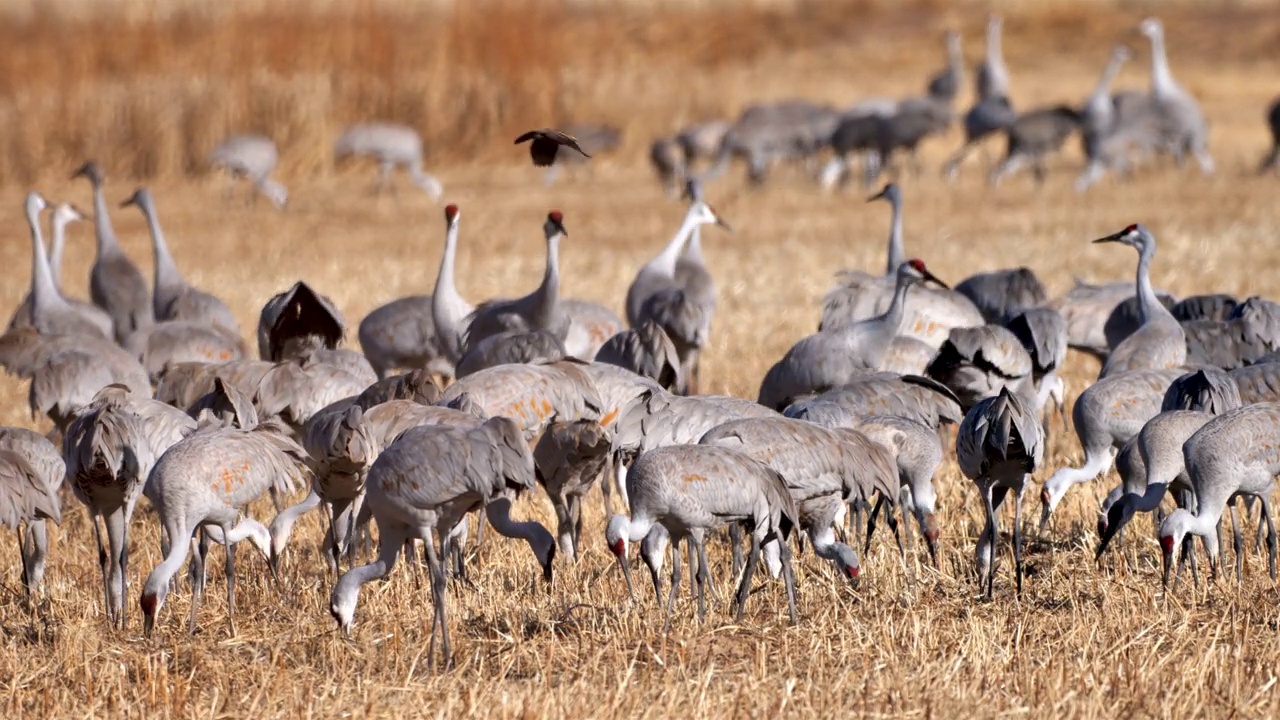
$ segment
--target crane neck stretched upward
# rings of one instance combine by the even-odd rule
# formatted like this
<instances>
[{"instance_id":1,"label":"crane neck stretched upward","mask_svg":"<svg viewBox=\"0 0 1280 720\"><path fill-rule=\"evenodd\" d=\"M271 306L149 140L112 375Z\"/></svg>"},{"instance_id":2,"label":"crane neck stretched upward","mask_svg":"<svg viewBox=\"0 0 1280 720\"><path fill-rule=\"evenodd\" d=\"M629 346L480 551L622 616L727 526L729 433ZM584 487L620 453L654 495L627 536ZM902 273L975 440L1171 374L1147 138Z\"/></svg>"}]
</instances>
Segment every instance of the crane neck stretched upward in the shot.
<instances>
[{"instance_id":1,"label":"crane neck stretched upward","mask_svg":"<svg viewBox=\"0 0 1280 720\"><path fill-rule=\"evenodd\" d=\"M1143 324L1159 319L1167 319L1176 322L1172 315L1157 298L1150 281L1149 268L1156 251L1154 238L1146 238L1144 243L1140 246L1136 277L1136 289L1140 318Z\"/></svg>"},{"instance_id":2,"label":"crane neck stretched upward","mask_svg":"<svg viewBox=\"0 0 1280 720\"><path fill-rule=\"evenodd\" d=\"M901 198L895 193L887 198L891 205L891 224L888 242L888 260L886 274L894 274L905 260L905 253L903 235L903 215Z\"/></svg>"},{"instance_id":3,"label":"crane neck stretched upward","mask_svg":"<svg viewBox=\"0 0 1280 720\"><path fill-rule=\"evenodd\" d=\"M1179 94L1180 90L1173 78L1168 62L1162 30L1158 30L1150 34L1151 52L1152 91L1158 98L1167 98Z\"/></svg>"},{"instance_id":4,"label":"crane neck stretched upward","mask_svg":"<svg viewBox=\"0 0 1280 720\"><path fill-rule=\"evenodd\" d=\"M1113 54L1106 66L1089 100L1088 109L1095 117L1108 118L1114 115L1114 109L1111 91L1114 81L1126 59L1119 55Z\"/></svg>"},{"instance_id":5,"label":"crane neck stretched upward","mask_svg":"<svg viewBox=\"0 0 1280 720\"><path fill-rule=\"evenodd\" d=\"M138 204L147 224L151 238L155 265L154 272L154 288L181 288L185 282L170 252L162 229L159 222L155 204L148 193L139 199Z\"/></svg>"},{"instance_id":6,"label":"crane neck stretched upward","mask_svg":"<svg viewBox=\"0 0 1280 720\"><path fill-rule=\"evenodd\" d=\"M122 251L110 219L101 181L94 181L92 186L94 210L94 220L96 244L96 251L99 258L115 255L124 255Z\"/></svg>"},{"instance_id":7,"label":"crane neck stretched upward","mask_svg":"<svg viewBox=\"0 0 1280 720\"><path fill-rule=\"evenodd\" d=\"M50 269L54 286L61 290L61 276L62 264L68 225L75 219L55 211L52 224L52 239L49 260Z\"/></svg>"},{"instance_id":8,"label":"crane neck stretched upward","mask_svg":"<svg viewBox=\"0 0 1280 720\"><path fill-rule=\"evenodd\" d=\"M432 298L432 312L434 325L444 351L450 361L456 363L461 357L463 351L462 344L463 326L465 319L474 309L458 293L455 280L455 265L460 219L456 219L448 225L443 253Z\"/></svg>"},{"instance_id":9,"label":"crane neck stretched upward","mask_svg":"<svg viewBox=\"0 0 1280 720\"><path fill-rule=\"evenodd\" d=\"M559 293L560 287L559 264L559 248L563 235L559 232L548 232L547 237L547 260L542 283L533 294L534 307L531 325L539 329L554 329L556 316L559 311Z\"/></svg>"},{"instance_id":10,"label":"crane neck stretched upward","mask_svg":"<svg viewBox=\"0 0 1280 720\"><path fill-rule=\"evenodd\" d=\"M38 310L63 303L59 293L50 268L38 215L39 209L29 202L26 213L31 235L33 256L32 268L31 310L33 321Z\"/></svg>"},{"instance_id":11,"label":"crane neck stretched upward","mask_svg":"<svg viewBox=\"0 0 1280 720\"><path fill-rule=\"evenodd\" d=\"M681 252L690 236L702 221L697 212L697 205L693 204L690 208L677 231L660 254L647 264L647 269L659 272L666 276L673 276L677 262L680 257Z\"/></svg>"}]
</instances>

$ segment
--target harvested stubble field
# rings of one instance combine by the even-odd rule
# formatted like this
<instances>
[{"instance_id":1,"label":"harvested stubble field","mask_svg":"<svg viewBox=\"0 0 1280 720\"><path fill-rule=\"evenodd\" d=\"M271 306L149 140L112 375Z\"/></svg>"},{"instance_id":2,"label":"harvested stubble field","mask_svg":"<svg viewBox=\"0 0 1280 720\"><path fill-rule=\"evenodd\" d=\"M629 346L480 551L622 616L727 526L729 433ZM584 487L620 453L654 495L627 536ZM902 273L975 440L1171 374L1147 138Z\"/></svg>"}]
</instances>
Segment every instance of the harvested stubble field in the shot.
<instances>
[{"instance_id":1,"label":"harvested stubble field","mask_svg":"<svg viewBox=\"0 0 1280 720\"><path fill-rule=\"evenodd\" d=\"M378 3L321 11L296 3L228 4L232 11L127 3L117 13L85 3L14 4L15 20L1 24L0 86L3 264L11 269L0 300L16 305L26 287L29 247L19 205L28 187L87 206L88 188L65 178L88 155L104 161L112 199L124 199L138 181L152 186L173 251L190 280L227 298L248 332L264 299L302 277L332 296L353 325L375 305L431 286L443 235L440 209L404 188L399 203L370 197L371 169L333 170L327 148L344 122L384 116L420 127L449 200L463 207L460 290L475 300L533 287L543 266L540 220L549 207L563 209L570 234L562 252L567 293L619 307L634 270L674 231L683 209L660 192L643 159L648 138L689 121L733 112L752 100L802 96L846 103L863 96L914 94L941 61L941 32L960 26L973 62L987 6L938 2L910 5L831 1L762 3L730 10L728 4L468 3L450 12ZM18 595L15 543L5 540L0 598L0 707L13 717L140 715L183 717L383 716L620 717L816 715L1275 716L1280 710L1277 590L1256 555L1248 558L1245 581L1160 590L1158 549L1141 520L1126 540L1129 559L1091 560L1099 484L1078 488L1065 502L1046 541L1030 547L1031 576L1020 600L1012 591L1006 547L993 603L980 600L970 569L981 514L971 485L949 461L938 475L944 549L937 571L913 548L904 567L887 535L863 558L863 583L855 591L807 552L799 561L801 623L789 627L780 583L762 583L739 625L715 602L703 624L683 597L668 633L649 593L628 609L624 586L601 539L604 522L596 494L588 505L585 557L576 565L559 563L549 590L526 548L488 537L469 559L475 587L448 594L457 668L433 675L425 660L431 617L425 578L402 564L388 583L365 587L351 641L338 634L326 610L331 583L317 550L322 521L317 513L301 522L277 588L258 557L243 560L237 636L229 638L218 554L196 636L186 635L186 586L170 596L155 639L141 638L136 599L143 575L160 560L155 514L144 506L135 517L128 630L107 629L88 515L68 494L63 525L53 532L46 596L30 607ZM1278 179L1251 175L1268 140L1261 116L1276 87L1280 20L1270 11L1229 4L1162 5L1176 75L1200 98L1213 125L1216 177L1158 167L1078 197L1069 187L1081 160L1072 147L1043 188L1021 178L992 191L974 162L953 186L935 172L959 132L925 147L926 174L905 178L908 248L948 281L994 267L1029 264L1059 293L1077 276L1097 280L1132 277L1133 252L1086 242L1135 220L1149 224L1162 243L1153 271L1157 284L1180 294L1211 291L1274 296L1280 281ZM721 295L712 348L703 365L708 391L753 396L766 367L816 323L818 303L838 267L882 267L888 211L864 204L859 190L822 196L810 176L783 168L764 191L747 190L736 176L710 187L710 198L737 231L705 235ZM1144 12L1101 3L1002 3L1015 100L1023 107L1083 97L1114 42L1139 42L1129 31ZM200 161L221 134L246 128L276 137L293 198L287 213L221 201L219 182L200 176ZM562 117L619 123L628 133L623 149L547 189L509 138ZM0 379L3 423L46 428L27 417L25 382ZM74 233L65 286L83 297L92 235L85 227ZM148 268L149 245L139 214L114 214L127 250ZM1046 466L1079 461L1078 442L1056 422ZM1072 398L1096 376L1097 362L1073 354L1068 379ZM1146 87L1145 62L1134 62L1121 78L1123 87ZM532 498L519 511L553 524L545 498ZM711 556L719 586L727 588L727 553L718 545Z\"/></svg>"}]
</instances>

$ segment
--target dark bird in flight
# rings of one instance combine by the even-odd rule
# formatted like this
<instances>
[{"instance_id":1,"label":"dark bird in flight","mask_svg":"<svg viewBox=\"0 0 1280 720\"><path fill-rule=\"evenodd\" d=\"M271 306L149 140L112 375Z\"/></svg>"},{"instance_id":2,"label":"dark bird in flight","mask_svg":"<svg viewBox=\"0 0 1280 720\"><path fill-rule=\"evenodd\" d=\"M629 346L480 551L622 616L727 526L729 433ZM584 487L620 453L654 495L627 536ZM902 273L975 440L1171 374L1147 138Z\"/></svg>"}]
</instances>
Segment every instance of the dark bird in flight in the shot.
<instances>
[{"instance_id":1,"label":"dark bird in flight","mask_svg":"<svg viewBox=\"0 0 1280 720\"><path fill-rule=\"evenodd\" d=\"M560 146L566 146L580 153L585 157L592 157L580 147L576 138L554 129L544 129L526 132L515 140L515 145L531 141L530 154L535 166L545 167L553 164Z\"/></svg>"}]
</instances>

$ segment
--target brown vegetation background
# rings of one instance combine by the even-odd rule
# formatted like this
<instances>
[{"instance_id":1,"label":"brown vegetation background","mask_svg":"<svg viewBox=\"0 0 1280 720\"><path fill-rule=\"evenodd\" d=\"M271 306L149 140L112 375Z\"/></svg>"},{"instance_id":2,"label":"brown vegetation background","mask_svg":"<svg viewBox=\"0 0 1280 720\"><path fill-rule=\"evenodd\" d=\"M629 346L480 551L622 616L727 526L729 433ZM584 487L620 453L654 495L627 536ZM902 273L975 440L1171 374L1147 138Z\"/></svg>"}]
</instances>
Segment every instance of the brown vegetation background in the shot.
<instances>
[{"instance_id":1,"label":"brown vegetation background","mask_svg":"<svg viewBox=\"0 0 1280 720\"><path fill-rule=\"evenodd\" d=\"M372 197L370 167L333 168L330 145L345 123L374 118L406 122L425 134L429 166L463 210L460 288L475 300L532 288L542 272L541 219L550 206L563 209L571 236L563 249L566 291L617 308L633 273L677 227L682 207L662 194L644 162L648 140L690 121L729 115L757 100L805 97L845 104L866 96L915 94L943 60L942 32L959 27L971 62L978 61L986 12L1001 9L1018 106L1083 99L1115 42L1139 49L1120 86L1146 87L1146 48L1132 27L1156 9L1166 24L1175 75L1204 103L1220 172L1210 178L1160 165L1078 197L1069 186L1081 163L1073 146L1042 188L1023 177L990 190L975 160L957 184L943 183L936 170L959 132L925 146L926 174L904 178L908 250L952 282L980 269L1030 264L1058 294L1073 280L1130 278L1132 253L1086 241L1140 219L1160 236L1155 282L1182 295L1212 290L1277 297L1280 179L1252 174L1269 141L1262 116L1280 87L1280 18L1268 3L954 2L517 2L84 2L0 2L0 212L3 303L17 304L28 282L29 244L19 207L28 188L88 206L88 188L65 179L88 156L105 164L111 200L124 199L139 181L152 186L174 253L189 279L226 297L250 335L263 300L302 276L334 298L353 325L378 303L431 288L442 241L440 209L402 185L399 201ZM1128 557L1092 561L1097 500L1115 476L1072 492L1046 542L1033 545L1027 593L1015 599L1004 559L994 602L981 602L969 574L981 515L970 485L950 462L939 473L944 549L940 569L930 569L913 549L903 565L887 535L863 560L865 581L855 592L807 553L801 558L801 624L787 627L781 588L763 583L740 626L715 602L704 625L683 598L668 636L648 594L628 610L620 578L601 542L602 512L591 497L582 562L559 565L552 589L543 588L528 550L488 536L470 560L476 588L449 591L457 670L434 677L424 663L430 620L425 578L401 566L387 584L365 587L352 642L337 635L326 610L331 584L316 551L323 524L315 514L299 524L278 590L250 550L242 554L237 637L228 637L217 550L197 636L186 636L187 591L171 594L154 641L140 638L135 601L143 576L159 560L155 515L145 506L135 519L131 599L135 623L123 633L106 628L88 518L72 497L51 549L47 596L30 609L17 596L14 541L0 540L0 708L15 717L136 715L185 717L412 716L574 717L974 716L1275 716L1278 594L1256 555L1248 559L1245 582L1159 590L1157 547L1143 518L1126 537ZM708 190L736 233L707 233L708 256L720 284L720 311L705 368L710 391L752 396L766 367L816 323L818 302L838 267L881 268L888 213L855 188L825 196L801 168L781 168L767 190L748 190L735 173ZM224 134L261 131L278 141L292 204L286 213L223 198L203 159ZM624 147L547 188L511 139L521 130L568 120L615 122L626 131ZM92 241L88 228L73 230L64 286L83 297ZM0 422L44 428L26 413L26 383L0 378ZM136 211L113 213L127 251L149 269L149 242ZM1045 473L1081 458L1077 440L1056 423ZM1096 362L1073 355L1069 394L1078 394L1097 373ZM545 499L529 498L519 511L552 523ZM727 588L727 554L715 548L713 575Z\"/></svg>"}]
</instances>

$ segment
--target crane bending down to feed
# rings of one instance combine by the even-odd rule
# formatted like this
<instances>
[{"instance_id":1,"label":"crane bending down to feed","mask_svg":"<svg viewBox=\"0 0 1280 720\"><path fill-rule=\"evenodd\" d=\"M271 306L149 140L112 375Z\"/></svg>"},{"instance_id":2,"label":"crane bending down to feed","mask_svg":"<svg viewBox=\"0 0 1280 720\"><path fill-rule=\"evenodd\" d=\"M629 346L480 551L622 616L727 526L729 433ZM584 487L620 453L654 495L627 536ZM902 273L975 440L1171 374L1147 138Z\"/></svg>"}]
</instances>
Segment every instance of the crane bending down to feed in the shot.
<instances>
[{"instance_id":1,"label":"crane bending down to feed","mask_svg":"<svg viewBox=\"0 0 1280 720\"><path fill-rule=\"evenodd\" d=\"M412 183L426 192L432 200L438 202L443 194L443 187L439 180L423 171L423 143L418 133L407 126L381 122L355 124L345 130L335 143L334 154L339 159L348 156L371 157L378 162L379 176L375 191L379 193L388 188L394 193L394 185L390 180L396 166L404 167Z\"/></svg>"},{"instance_id":2,"label":"crane bending down to feed","mask_svg":"<svg viewBox=\"0 0 1280 720\"><path fill-rule=\"evenodd\" d=\"M733 523L745 523L750 530L751 549L735 598L735 618L740 620L763 544L778 541L791 623L796 623L795 586L790 550L786 543L799 517L798 509L782 477L775 470L737 450L707 445L681 445L658 448L641 455L633 464L627 476L631 517L616 514L608 520L604 538L622 568L630 593L634 597L627 557L629 543L644 540L656 523L663 526L673 542L672 583L667 606L669 618L680 583L681 561L677 546L684 539L696 547L699 563L696 580L700 620L705 617L705 587L709 580L705 548L705 532Z\"/></svg>"},{"instance_id":3,"label":"crane bending down to feed","mask_svg":"<svg viewBox=\"0 0 1280 720\"><path fill-rule=\"evenodd\" d=\"M579 557L582 522L581 505L583 498L607 466L612 448L612 433L595 420L583 419L571 422L553 421L545 430L533 450L536 478L546 491L551 500L557 516L557 531L561 554L573 561Z\"/></svg>"},{"instance_id":4,"label":"crane bending down to feed","mask_svg":"<svg viewBox=\"0 0 1280 720\"><path fill-rule=\"evenodd\" d=\"M1010 491L1014 493L1015 513L1013 539L1017 593L1021 595L1023 573L1021 541L1021 500L1031 475L1040 466L1043 455L1044 436L1035 411L1017 395L1002 387L999 395L982 401L969 411L957 432L956 453L962 472L976 484L985 504L986 512L986 526L977 543L975 553L980 580L984 573L987 598L992 597L995 569L995 549L998 539L996 512Z\"/></svg>"},{"instance_id":5,"label":"crane bending down to feed","mask_svg":"<svg viewBox=\"0 0 1280 720\"><path fill-rule=\"evenodd\" d=\"M276 143L266 136L253 134L238 134L226 138L213 149L208 160L210 167L224 169L234 179L245 179L251 184L254 190L267 198L277 209L284 209L288 201L288 192L284 186L270 177L278 162L279 157Z\"/></svg>"},{"instance_id":6,"label":"crane bending down to feed","mask_svg":"<svg viewBox=\"0 0 1280 720\"><path fill-rule=\"evenodd\" d=\"M0 427L0 524L17 531L22 571L21 580L26 594L40 590L44 574L47 545L46 519L60 525L61 511L58 489L65 475L65 465L56 448L43 436L26 429Z\"/></svg>"},{"instance_id":7,"label":"crane bending down to feed","mask_svg":"<svg viewBox=\"0 0 1280 720\"><path fill-rule=\"evenodd\" d=\"M146 635L154 630L156 616L168 593L170 581L186 558L194 531L202 527L217 528L226 548L226 570L228 601L228 622L234 635L235 563L235 543L247 538L262 552L264 559L270 559L270 534L267 528L252 518L241 516L244 508L271 488L286 494L308 475L305 451L289 438L287 429L275 421L267 421L248 431L236 428L211 428L195 433L161 455L149 478L149 492L170 542L168 554L148 575L140 600ZM189 627L193 632L199 597L193 594Z\"/></svg>"},{"instance_id":8,"label":"crane bending down to feed","mask_svg":"<svg viewBox=\"0 0 1280 720\"><path fill-rule=\"evenodd\" d=\"M1211 420L1187 440L1183 447L1186 469L1197 500L1195 512L1182 508L1173 511L1161 524L1160 535L1164 566L1163 581L1167 585L1173 560L1173 552L1188 534L1201 537L1209 557L1211 572L1219 559L1217 525L1229 502L1237 495L1254 496L1261 501L1266 522L1270 575L1275 578L1277 541L1270 509L1270 496L1280 469L1280 445L1273 440L1280 434L1280 403L1258 403L1229 411Z\"/></svg>"},{"instance_id":9,"label":"crane bending down to feed","mask_svg":"<svg viewBox=\"0 0 1280 720\"><path fill-rule=\"evenodd\" d=\"M451 664L451 650L445 613L445 570L433 536L438 534L443 543L466 514L482 506L495 530L505 536L525 540L533 549L547 582L551 582L556 539L538 522L518 522L509 517L513 497L535 486L533 457L518 425L508 418L492 418L476 428L422 427L406 431L381 454L370 469L366 487L366 502L379 528L380 548L376 561L352 569L340 577L331 596L330 613L345 633L350 633L360 588L366 583L389 575L406 541L415 538L423 540L431 573L434 615L428 662L433 661L438 632L445 664Z\"/></svg>"},{"instance_id":10,"label":"crane bending down to feed","mask_svg":"<svg viewBox=\"0 0 1280 720\"><path fill-rule=\"evenodd\" d=\"M1133 224L1118 232L1098 239L1094 243L1117 242L1135 248L1139 254L1136 282L1136 289L1142 325L1113 349L1102 369L1101 378L1124 371L1138 369L1163 369L1179 367L1186 363L1187 353L1186 335L1180 323L1157 298L1150 281L1149 268L1156 251L1155 237L1141 224Z\"/></svg>"}]
</instances>

